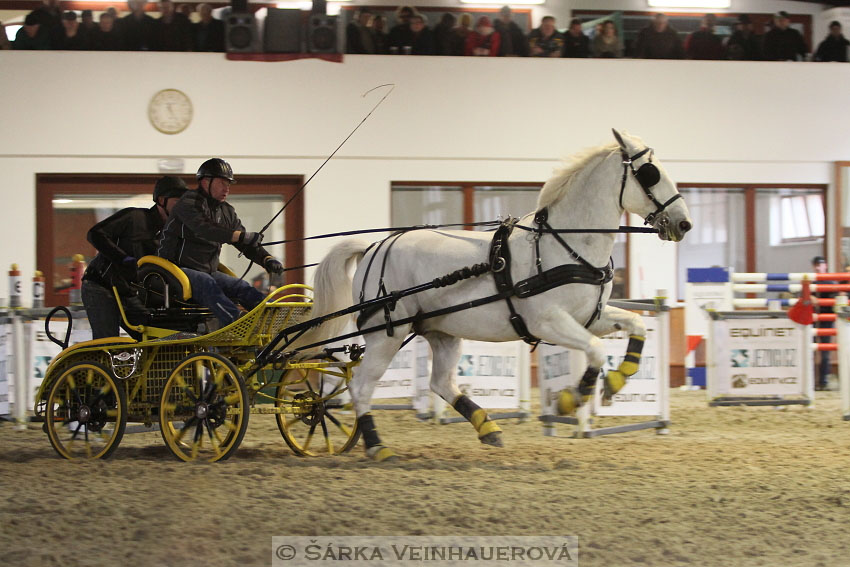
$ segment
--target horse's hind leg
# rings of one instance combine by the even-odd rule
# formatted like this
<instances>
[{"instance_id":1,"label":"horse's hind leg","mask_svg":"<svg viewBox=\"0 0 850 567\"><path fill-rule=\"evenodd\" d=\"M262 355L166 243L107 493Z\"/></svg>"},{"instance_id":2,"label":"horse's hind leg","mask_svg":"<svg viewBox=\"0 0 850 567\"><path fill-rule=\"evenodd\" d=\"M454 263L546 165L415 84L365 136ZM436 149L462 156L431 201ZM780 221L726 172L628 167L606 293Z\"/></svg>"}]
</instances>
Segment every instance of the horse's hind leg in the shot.
<instances>
[{"instance_id":1,"label":"horse's hind leg","mask_svg":"<svg viewBox=\"0 0 850 567\"><path fill-rule=\"evenodd\" d=\"M646 329L642 319L639 315L626 310L610 306L606 306L603 310L599 319L589 327L590 332L598 336L603 336L619 330L623 330L629 333L629 342L627 346L625 357L616 370L609 371L605 378L605 388L604 397L607 401L624 386L628 378L638 371L641 355L646 336Z\"/></svg>"},{"instance_id":2,"label":"horse's hind leg","mask_svg":"<svg viewBox=\"0 0 850 567\"><path fill-rule=\"evenodd\" d=\"M495 422L490 419L485 410L481 408L459 390L454 379L458 361L461 353L461 339L439 332L427 332L424 336L431 346L433 359L430 388L452 406L475 427L481 442L485 444L502 447L501 430Z\"/></svg>"},{"instance_id":3,"label":"horse's hind leg","mask_svg":"<svg viewBox=\"0 0 850 567\"><path fill-rule=\"evenodd\" d=\"M377 461L382 461L396 457L395 452L383 445L379 437L370 411L372 397L376 384L387 368L400 347L404 339L409 332L410 325L396 327L392 337L382 333L373 333L365 337L366 349L361 364L355 368L353 377L349 385L349 390L357 417L358 424L363 436L367 456Z\"/></svg>"}]
</instances>

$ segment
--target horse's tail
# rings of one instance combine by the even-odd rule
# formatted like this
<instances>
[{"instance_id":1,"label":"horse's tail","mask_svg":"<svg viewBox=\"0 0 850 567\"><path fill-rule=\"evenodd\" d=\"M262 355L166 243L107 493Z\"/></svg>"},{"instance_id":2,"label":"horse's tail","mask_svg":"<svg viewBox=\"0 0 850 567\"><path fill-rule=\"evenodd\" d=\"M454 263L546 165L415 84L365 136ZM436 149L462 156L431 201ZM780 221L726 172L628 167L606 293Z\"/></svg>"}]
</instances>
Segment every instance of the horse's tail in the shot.
<instances>
[{"instance_id":1,"label":"horse's tail","mask_svg":"<svg viewBox=\"0 0 850 567\"><path fill-rule=\"evenodd\" d=\"M359 262L371 243L361 239L345 241L333 247L317 267L314 278L314 300L311 317L316 318L344 309L352 304L352 278L349 274L352 262ZM332 319L324 323L314 330L308 333L310 342L315 342L332 338L340 335L353 316L344 316ZM300 340L301 344L310 344Z\"/></svg>"}]
</instances>

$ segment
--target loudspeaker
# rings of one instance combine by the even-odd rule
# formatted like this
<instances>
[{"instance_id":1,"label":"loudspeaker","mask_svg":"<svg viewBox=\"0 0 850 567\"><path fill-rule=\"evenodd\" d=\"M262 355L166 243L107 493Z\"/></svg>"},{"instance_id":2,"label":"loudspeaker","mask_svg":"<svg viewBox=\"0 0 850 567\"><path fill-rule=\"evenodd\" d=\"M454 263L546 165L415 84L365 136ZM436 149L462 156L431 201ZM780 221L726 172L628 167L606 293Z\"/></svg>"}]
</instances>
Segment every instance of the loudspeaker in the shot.
<instances>
[{"instance_id":1,"label":"loudspeaker","mask_svg":"<svg viewBox=\"0 0 850 567\"><path fill-rule=\"evenodd\" d=\"M338 53L338 36L337 29L338 21L336 16L332 16L316 14L311 14L308 25L307 36L308 51L312 53Z\"/></svg>"},{"instance_id":2,"label":"loudspeaker","mask_svg":"<svg viewBox=\"0 0 850 567\"><path fill-rule=\"evenodd\" d=\"M263 43L264 51L268 53L302 53L302 12L298 9L288 9L268 8L264 29L264 39Z\"/></svg>"},{"instance_id":3,"label":"loudspeaker","mask_svg":"<svg viewBox=\"0 0 850 567\"><path fill-rule=\"evenodd\" d=\"M261 52L261 45L256 20L253 14L249 13L231 13L225 19L226 48L228 52L257 53Z\"/></svg>"},{"instance_id":4,"label":"loudspeaker","mask_svg":"<svg viewBox=\"0 0 850 567\"><path fill-rule=\"evenodd\" d=\"M323 15L327 13L327 0L312 0L312 6L311 13Z\"/></svg>"}]
</instances>

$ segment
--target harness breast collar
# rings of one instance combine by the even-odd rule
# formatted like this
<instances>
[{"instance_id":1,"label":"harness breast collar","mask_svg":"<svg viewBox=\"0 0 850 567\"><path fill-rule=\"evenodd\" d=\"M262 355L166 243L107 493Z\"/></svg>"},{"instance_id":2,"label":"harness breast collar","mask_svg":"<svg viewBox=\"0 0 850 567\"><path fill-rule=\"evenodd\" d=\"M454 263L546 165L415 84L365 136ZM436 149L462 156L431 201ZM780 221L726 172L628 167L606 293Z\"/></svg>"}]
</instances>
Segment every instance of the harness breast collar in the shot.
<instances>
[{"instance_id":1,"label":"harness breast collar","mask_svg":"<svg viewBox=\"0 0 850 567\"><path fill-rule=\"evenodd\" d=\"M540 294L560 286L570 284L582 284L599 286L599 295L594 312L585 324L587 328L601 315L604 286L613 279L613 261L602 267L595 267L580 255L548 224L548 208L543 208L535 214L534 222L538 225L535 234L535 262L537 274L513 284L510 272L510 250L507 241L518 219L509 219L503 222L496 231L491 242L489 258L498 292L506 294L505 298L510 314L509 319L516 333L528 344L536 345L541 341L529 332L524 320L514 307L511 297L525 298ZM543 271L538 240L544 234L551 234L578 264L563 264Z\"/></svg>"}]
</instances>

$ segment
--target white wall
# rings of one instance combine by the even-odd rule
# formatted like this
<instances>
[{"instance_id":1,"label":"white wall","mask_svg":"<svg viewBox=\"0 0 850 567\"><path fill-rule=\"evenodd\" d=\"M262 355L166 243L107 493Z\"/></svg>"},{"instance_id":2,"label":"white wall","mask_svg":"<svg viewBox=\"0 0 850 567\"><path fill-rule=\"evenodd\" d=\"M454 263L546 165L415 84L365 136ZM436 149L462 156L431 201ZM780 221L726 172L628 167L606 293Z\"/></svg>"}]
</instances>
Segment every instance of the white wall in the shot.
<instances>
[{"instance_id":1,"label":"white wall","mask_svg":"<svg viewBox=\"0 0 850 567\"><path fill-rule=\"evenodd\" d=\"M542 181L547 178L559 157L609 140L612 126L643 136L677 181L726 183L771 182L831 183L831 161L850 158L850 115L845 112L850 66L783 63L490 59L347 56L342 64L311 60L283 63L230 62L215 54L0 52L0 121L5 135L0 138L0 189L7 211L0 269L16 261L28 275L35 267L35 173L88 172L156 173L158 158L183 157L188 171L213 154L231 160L238 174L311 174L379 99L379 91L364 99L361 95L376 85L393 82L397 89L306 189L306 234L388 225L390 184L394 180ZM195 115L192 125L180 135L164 136L149 125L145 110L152 95L161 88L180 88L192 98ZM653 262L653 279L675 281L675 258L653 237L635 236L643 241L631 247L633 271L660 249L664 263ZM324 241L307 243L306 260L316 261L331 243ZM0 298L7 295L5 278L0 278Z\"/></svg>"}]
</instances>

